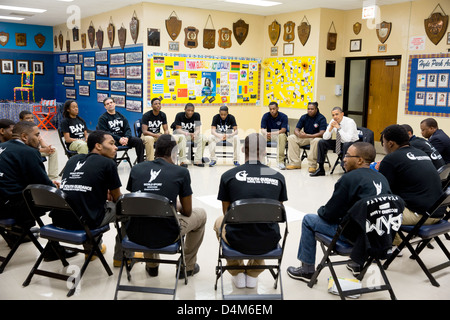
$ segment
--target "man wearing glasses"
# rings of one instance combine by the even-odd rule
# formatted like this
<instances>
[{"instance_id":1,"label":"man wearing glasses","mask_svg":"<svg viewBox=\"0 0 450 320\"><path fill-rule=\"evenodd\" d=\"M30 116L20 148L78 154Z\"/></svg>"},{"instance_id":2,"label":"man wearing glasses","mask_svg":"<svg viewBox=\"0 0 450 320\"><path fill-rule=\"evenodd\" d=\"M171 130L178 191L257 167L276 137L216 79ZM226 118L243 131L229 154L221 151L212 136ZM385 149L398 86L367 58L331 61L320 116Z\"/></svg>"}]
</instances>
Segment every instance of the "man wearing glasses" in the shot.
<instances>
[{"instance_id":1,"label":"man wearing glasses","mask_svg":"<svg viewBox=\"0 0 450 320\"><path fill-rule=\"evenodd\" d=\"M383 175L371 169L369 164L375 160L376 150L372 144L364 142L356 142L349 147L344 157L344 165L347 173L340 178L335 185L334 191L327 204L319 208L317 214L308 214L303 218L301 236L297 257L303 264L299 267L288 267L287 272L289 276L295 279L309 282L315 270L316 245L315 234L317 232L331 236L336 233L338 225L351 207L359 200L363 198L380 194L391 194L389 183Z\"/></svg>"}]
</instances>

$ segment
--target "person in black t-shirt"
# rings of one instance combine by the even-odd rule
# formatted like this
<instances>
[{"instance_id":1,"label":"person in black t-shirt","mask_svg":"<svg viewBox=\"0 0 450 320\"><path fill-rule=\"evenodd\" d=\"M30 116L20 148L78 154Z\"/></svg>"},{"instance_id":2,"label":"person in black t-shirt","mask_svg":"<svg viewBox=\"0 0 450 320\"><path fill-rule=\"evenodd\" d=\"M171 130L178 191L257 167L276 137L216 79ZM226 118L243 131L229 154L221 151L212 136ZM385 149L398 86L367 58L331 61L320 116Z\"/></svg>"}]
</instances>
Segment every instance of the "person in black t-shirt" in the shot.
<instances>
[{"instance_id":1,"label":"person in black t-shirt","mask_svg":"<svg viewBox=\"0 0 450 320\"><path fill-rule=\"evenodd\" d=\"M277 200L281 202L287 201L287 190L284 176L280 173L261 163L261 159L264 159L267 142L261 134L253 133L246 137L244 144L245 164L231 169L224 173L221 177L218 195L218 200L222 201L223 214L225 215L230 204L238 200L253 198L265 198ZM267 252L275 248L281 238L278 224L247 224L238 226L229 225L225 226L224 235L227 243L235 249L241 252L251 254L259 254ZM242 288L246 286L252 288L256 286L258 275L264 270L256 269L250 269L245 275L242 270L229 270L233 277L233 282L237 288ZM218 235L223 220L223 216L221 216L215 221L214 229ZM243 265L243 260L228 260L226 265ZM248 265L263 265L265 260L249 260ZM261 183L254 183L258 181Z\"/></svg>"},{"instance_id":2,"label":"person in black t-shirt","mask_svg":"<svg viewBox=\"0 0 450 320\"><path fill-rule=\"evenodd\" d=\"M66 194L69 203L77 214L81 216L86 220L89 227L95 229L105 225L115 220L115 203L121 194L120 188L121 184L120 178L117 171L117 167L113 159L116 155L117 147L113 138L110 134L104 131L97 130L90 133L87 142L89 150L89 154L79 154L72 157L68 160L62 177L60 189ZM50 216L52 216L53 224L59 227L72 230L77 230L81 227L76 219L74 219L72 214L59 211L53 211ZM114 256L114 260L122 260L122 251L116 239L116 246ZM106 251L106 246L102 245L102 252Z\"/></svg>"},{"instance_id":3,"label":"person in black t-shirt","mask_svg":"<svg viewBox=\"0 0 450 320\"><path fill-rule=\"evenodd\" d=\"M63 109L63 119L60 126L64 137L64 140L69 150L75 151L79 154L88 154L87 139L88 136L86 123L84 119L79 116L79 110L78 106L76 102L72 100L69 100L65 102Z\"/></svg>"},{"instance_id":4,"label":"person in black t-shirt","mask_svg":"<svg viewBox=\"0 0 450 320\"><path fill-rule=\"evenodd\" d=\"M430 158L432 162L436 169L438 169L445 165L445 161L440 154L435 148L434 146L429 143L425 138L418 137L413 134L413 130L411 126L407 124L403 124L402 126L407 132L410 139L409 142L411 146L421 150L425 152Z\"/></svg>"},{"instance_id":5,"label":"person in black t-shirt","mask_svg":"<svg viewBox=\"0 0 450 320\"><path fill-rule=\"evenodd\" d=\"M141 138L144 144L146 152L146 159L150 161L154 160L154 145L157 139L163 134L169 134L168 127L167 118L165 113L161 111L161 100L158 98L153 98L151 101L152 110L148 111L142 116L141 123L142 133ZM163 133L161 133L161 126L163 130Z\"/></svg>"},{"instance_id":6,"label":"person in black t-shirt","mask_svg":"<svg viewBox=\"0 0 450 320\"><path fill-rule=\"evenodd\" d=\"M379 172L385 176L389 183L393 193L401 197L405 202L406 207L403 213L402 225L415 225L421 218L421 214L430 208L434 203L442 194L442 187L440 179L436 169L432 163L430 157L424 152L409 145L409 137L405 129L399 125L392 125L385 128L382 133L381 139L386 155L380 163L379 168ZM441 220L443 215L426 219L425 224L434 224ZM398 235L394 240L394 245L397 245L402 241Z\"/></svg>"},{"instance_id":7,"label":"person in black t-shirt","mask_svg":"<svg viewBox=\"0 0 450 320\"><path fill-rule=\"evenodd\" d=\"M175 127L174 133L174 137L179 147L180 157L180 162L184 163L187 161L185 152L186 150L187 141L193 141L197 146L194 158L194 165L196 166L203 167L202 159L205 146L206 146L207 140L201 132L201 118L199 113L195 112L195 106L191 103L187 103L185 107L185 111L177 113L174 123Z\"/></svg>"},{"instance_id":8,"label":"person in black t-shirt","mask_svg":"<svg viewBox=\"0 0 450 320\"><path fill-rule=\"evenodd\" d=\"M213 117L211 127L211 135L208 141L209 149L211 160L209 166L212 167L216 165L217 159L215 151L216 145L219 141L226 141L233 144L233 164L238 167L239 163L240 142L238 134L238 129L235 117L229 113L227 106L221 106L219 110L219 114L217 114Z\"/></svg>"},{"instance_id":9,"label":"person in black t-shirt","mask_svg":"<svg viewBox=\"0 0 450 320\"><path fill-rule=\"evenodd\" d=\"M190 175L188 169L174 165L176 154L176 143L170 135L165 134L160 136L156 142L155 151L155 160L141 163L132 168L127 185L127 190L131 192L148 192L167 197L172 203L180 214L178 218L181 226L181 234L185 236L185 251L186 269L188 276L199 272L199 267L196 261L199 248L203 240L206 220L206 211L201 208L192 208L192 193ZM132 218L127 228L127 234L133 242L150 247L160 247L168 245L176 241L178 236L178 230L173 229L173 224L163 221L154 221L150 222L146 219ZM158 275L158 264L152 263L147 263L146 269L150 276ZM154 254L144 254L148 258L153 258ZM180 272L180 277L184 277L184 273ZM146 235L152 234L151 238Z\"/></svg>"},{"instance_id":10,"label":"person in black t-shirt","mask_svg":"<svg viewBox=\"0 0 450 320\"><path fill-rule=\"evenodd\" d=\"M144 146L143 142L140 138L132 136L131 130L128 121L125 116L115 110L116 105L113 98L109 97L103 100L103 102L106 112L99 117L98 122L98 129L105 131L112 135L118 146L127 146L135 148L138 163L144 161Z\"/></svg>"},{"instance_id":11,"label":"person in black t-shirt","mask_svg":"<svg viewBox=\"0 0 450 320\"><path fill-rule=\"evenodd\" d=\"M290 277L294 279L309 282L315 270L316 246L315 233L318 232L333 237L337 230L338 226L342 219L347 214L349 210L357 201L366 197L392 193L387 179L382 175L369 167L376 157L376 150L372 144L364 142L356 142L349 147L344 157L344 164L346 172L337 182L335 185L333 194L326 204L318 209L317 214L308 214L304 216L302 223L301 237L299 245L297 259L303 263L300 267L288 267L287 272Z\"/></svg>"}]
</instances>

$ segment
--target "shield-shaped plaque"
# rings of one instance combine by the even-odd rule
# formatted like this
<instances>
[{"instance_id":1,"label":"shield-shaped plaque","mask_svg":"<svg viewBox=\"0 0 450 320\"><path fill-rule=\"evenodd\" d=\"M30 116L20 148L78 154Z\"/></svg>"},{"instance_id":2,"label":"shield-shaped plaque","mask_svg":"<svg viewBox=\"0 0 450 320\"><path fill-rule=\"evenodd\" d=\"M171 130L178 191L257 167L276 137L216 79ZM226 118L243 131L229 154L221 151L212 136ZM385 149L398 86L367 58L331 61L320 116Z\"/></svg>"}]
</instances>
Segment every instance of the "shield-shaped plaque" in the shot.
<instances>
[{"instance_id":1,"label":"shield-shaped plaque","mask_svg":"<svg viewBox=\"0 0 450 320\"><path fill-rule=\"evenodd\" d=\"M107 33L110 46L113 47L115 38L115 27L112 22L111 19L107 29Z\"/></svg>"},{"instance_id":2,"label":"shield-shaped plaque","mask_svg":"<svg viewBox=\"0 0 450 320\"><path fill-rule=\"evenodd\" d=\"M63 42L64 42L62 33L60 30L60 33L58 37L59 46L61 51L63 50Z\"/></svg>"},{"instance_id":3,"label":"shield-shaped plaque","mask_svg":"<svg viewBox=\"0 0 450 320\"><path fill-rule=\"evenodd\" d=\"M240 45L244 42L248 34L249 28L249 24L245 23L245 21L241 19L234 23L233 24L233 30L234 36L236 40L239 44Z\"/></svg>"},{"instance_id":4,"label":"shield-shaped plaque","mask_svg":"<svg viewBox=\"0 0 450 320\"><path fill-rule=\"evenodd\" d=\"M198 34L199 30L197 28L190 26L184 29L185 33L185 41L184 43L186 47L191 48L196 48L198 45Z\"/></svg>"},{"instance_id":5,"label":"shield-shaped plaque","mask_svg":"<svg viewBox=\"0 0 450 320\"><path fill-rule=\"evenodd\" d=\"M360 24L362 23L356 22L353 26L353 33L354 31L355 35L358 35L360 33L362 25Z\"/></svg>"},{"instance_id":6,"label":"shield-shaped plaque","mask_svg":"<svg viewBox=\"0 0 450 320\"><path fill-rule=\"evenodd\" d=\"M219 47L226 49L226 48L230 48L232 44L231 35L232 37L232 32L230 29L226 28L223 28L218 31L219 35L219 39L218 43Z\"/></svg>"},{"instance_id":7,"label":"shield-shaped plaque","mask_svg":"<svg viewBox=\"0 0 450 320\"><path fill-rule=\"evenodd\" d=\"M135 44L136 44L137 38L138 38L139 26L139 21L137 18L136 12L134 11L132 19L130 22L130 30L131 36Z\"/></svg>"},{"instance_id":8,"label":"shield-shaped plaque","mask_svg":"<svg viewBox=\"0 0 450 320\"><path fill-rule=\"evenodd\" d=\"M39 33L40 34L35 35L34 39L36 44L40 48L44 45L45 41L45 36Z\"/></svg>"},{"instance_id":9,"label":"shield-shaped plaque","mask_svg":"<svg viewBox=\"0 0 450 320\"><path fill-rule=\"evenodd\" d=\"M182 25L182 21L178 19L175 12L174 10L171 14L168 19L165 20L166 29L170 37L174 42L176 38L177 38L181 30ZM175 14L174 16L171 15Z\"/></svg>"},{"instance_id":10,"label":"shield-shaped plaque","mask_svg":"<svg viewBox=\"0 0 450 320\"><path fill-rule=\"evenodd\" d=\"M288 22L284 24L284 31L283 40L287 42L290 42L294 40L295 34L294 36L295 28L295 23L292 21L288 21Z\"/></svg>"},{"instance_id":11,"label":"shield-shaped plaque","mask_svg":"<svg viewBox=\"0 0 450 320\"><path fill-rule=\"evenodd\" d=\"M215 47L215 30L211 17L211 15L209 15L206 23L205 28L203 31L203 47L207 49L211 49ZM207 29L206 27L208 23L209 19L210 21L211 19L212 29Z\"/></svg>"},{"instance_id":12,"label":"shield-shaped plaque","mask_svg":"<svg viewBox=\"0 0 450 320\"><path fill-rule=\"evenodd\" d=\"M82 33L84 34L81 34L81 40L82 48L85 49L86 49L87 42L86 41L86 33Z\"/></svg>"},{"instance_id":13,"label":"shield-shaped plaque","mask_svg":"<svg viewBox=\"0 0 450 320\"><path fill-rule=\"evenodd\" d=\"M73 40L75 42L79 41L79 28L75 26L72 30Z\"/></svg>"},{"instance_id":14,"label":"shield-shaped plaque","mask_svg":"<svg viewBox=\"0 0 450 320\"><path fill-rule=\"evenodd\" d=\"M70 52L70 41L68 38L66 41L66 50L69 54Z\"/></svg>"},{"instance_id":15,"label":"shield-shaped plaque","mask_svg":"<svg viewBox=\"0 0 450 320\"><path fill-rule=\"evenodd\" d=\"M301 22L297 29L299 39L303 46L304 46L309 38L311 29L311 25L307 22Z\"/></svg>"},{"instance_id":16,"label":"shield-shaped plaque","mask_svg":"<svg viewBox=\"0 0 450 320\"><path fill-rule=\"evenodd\" d=\"M121 48L124 49L126 43L127 29L122 25L120 29L118 31L118 37L119 43Z\"/></svg>"},{"instance_id":17,"label":"shield-shaped plaque","mask_svg":"<svg viewBox=\"0 0 450 320\"><path fill-rule=\"evenodd\" d=\"M387 40L391 32L392 24L385 21L382 21L384 22L380 23L379 27L377 27L376 31L378 39L379 39L382 44Z\"/></svg>"},{"instance_id":18,"label":"shield-shaped plaque","mask_svg":"<svg viewBox=\"0 0 450 320\"><path fill-rule=\"evenodd\" d=\"M445 34L448 24L448 15L442 15L441 13L437 12L431 15L428 19L424 19L424 24L426 33L429 39L436 45L437 45Z\"/></svg>"},{"instance_id":19,"label":"shield-shaped plaque","mask_svg":"<svg viewBox=\"0 0 450 320\"><path fill-rule=\"evenodd\" d=\"M102 29L101 28L100 26L99 29L96 33L97 43L99 49L102 50L104 37L104 33Z\"/></svg>"},{"instance_id":20,"label":"shield-shaped plaque","mask_svg":"<svg viewBox=\"0 0 450 320\"><path fill-rule=\"evenodd\" d=\"M92 20L91 22L87 32L88 36L88 38L91 48L95 47L94 46L95 40L95 29L93 25Z\"/></svg>"},{"instance_id":21,"label":"shield-shaped plaque","mask_svg":"<svg viewBox=\"0 0 450 320\"><path fill-rule=\"evenodd\" d=\"M334 22L332 22L328 31L327 38L327 49L330 50L334 50L336 49L337 39L337 34L336 30L334 26ZM329 31L333 28L335 32L331 32Z\"/></svg>"},{"instance_id":22,"label":"shield-shaped plaque","mask_svg":"<svg viewBox=\"0 0 450 320\"><path fill-rule=\"evenodd\" d=\"M270 40L273 46L275 46L280 36L281 29L281 25L275 20L268 26L268 31Z\"/></svg>"},{"instance_id":23,"label":"shield-shaped plaque","mask_svg":"<svg viewBox=\"0 0 450 320\"><path fill-rule=\"evenodd\" d=\"M55 34L54 39L54 44L55 48L57 48L58 40L58 38Z\"/></svg>"},{"instance_id":24,"label":"shield-shaped plaque","mask_svg":"<svg viewBox=\"0 0 450 320\"><path fill-rule=\"evenodd\" d=\"M5 46L9 40L9 34L5 32L1 31L3 32L0 32L0 44L3 46Z\"/></svg>"}]
</instances>

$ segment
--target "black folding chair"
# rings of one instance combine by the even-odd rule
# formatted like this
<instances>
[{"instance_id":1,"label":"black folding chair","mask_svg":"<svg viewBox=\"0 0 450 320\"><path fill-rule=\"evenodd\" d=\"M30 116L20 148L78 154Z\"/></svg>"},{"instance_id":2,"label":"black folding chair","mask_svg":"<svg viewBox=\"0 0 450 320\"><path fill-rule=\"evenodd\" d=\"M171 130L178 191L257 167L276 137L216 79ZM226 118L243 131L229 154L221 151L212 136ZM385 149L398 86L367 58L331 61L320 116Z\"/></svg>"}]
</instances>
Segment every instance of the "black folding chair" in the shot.
<instances>
[{"instance_id":1,"label":"black folding chair","mask_svg":"<svg viewBox=\"0 0 450 320\"><path fill-rule=\"evenodd\" d=\"M22 244L27 236L41 253L44 250L31 230L31 228L35 225L26 227L18 225L15 219L11 218L6 219L0 219L0 235L3 237L10 249L6 257L0 256L0 275L4 271L7 265L21 244Z\"/></svg>"},{"instance_id":2,"label":"black folding chair","mask_svg":"<svg viewBox=\"0 0 450 320\"><path fill-rule=\"evenodd\" d=\"M389 291L391 299L395 300L396 298L385 272L382 267L380 260L386 258L388 250L390 249L394 235L400 226L404 203L400 197L393 195L381 194L377 196L365 198L358 201L354 204L342 221L333 237L322 233L316 233L315 237L322 249L324 256L317 267L315 272L308 284L311 289L314 286L320 273L325 267L329 268L338 292L341 299L345 301L345 297L380 291ZM344 290L340 284L334 267L340 265L346 264L357 260L363 262L361 271L357 279L362 281L370 265L375 262L384 281L384 285L369 286L356 289ZM352 259L336 261L331 260L331 256L350 256ZM353 245L348 241L342 240L342 234L347 239L352 239ZM361 243L364 249L361 252Z\"/></svg>"},{"instance_id":3,"label":"black folding chair","mask_svg":"<svg viewBox=\"0 0 450 320\"><path fill-rule=\"evenodd\" d=\"M269 162L269 158L275 158L275 160L278 156L278 141L268 140L267 143L266 153L267 163ZM285 154L284 163L285 164L287 163L288 143L286 139L286 143L284 153ZM286 134L287 138L289 135L289 131L290 129L289 124L287 128ZM272 149L275 149L274 153L273 151L272 153Z\"/></svg>"},{"instance_id":4,"label":"black folding chair","mask_svg":"<svg viewBox=\"0 0 450 320\"><path fill-rule=\"evenodd\" d=\"M68 159L77 154L79 154L75 151L69 150L69 149L64 139L64 135L61 129L59 127L58 130L59 139L63 148L64 152ZM64 166L59 175L62 176L63 172L64 172L65 166Z\"/></svg>"},{"instance_id":5,"label":"black folding chair","mask_svg":"<svg viewBox=\"0 0 450 320\"><path fill-rule=\"evenodd\" d=\"M306 157L307 159L308 155L307 151L311 150L310 149L310 145L305 145L301 147L302 151L301 160L300 159L301 163ZM329 160L328 155L327 156L326 154L324 163L326 163L328 164L330 169L331 169L331 165Z\"/></svg>"},{"instance_id":6,"label":"black folding chair","mask_svg":"<svg viewBox=\"0 0 450 320\"><path fill-rule=\"evenodd\" d=\"M223 300L232 299L240 300L259 299L283 300L283 292L280 269L285 246L286 239L288 232L288 227L286 219L286 212L283 204L276 200L261 198L256 199L246 199L233 202L230 206L223 220L220 230L218 263L216 267L216 275L215 290L217 290L217 281L221 278L222 296ZM278 244L276 248L263 254L256 255L243 253L236 250L226 243L222 236L222 231L226 224L256 224L259 223L285 223L285 227L284 234L282 238L282 245ZM280 290L278 294L258 294L240 295L234 294L224 295L223 277L224 271L234 269L244 270L255 269L268 269L275 280L273 289L277 289L278 279L280 284ZM277 264L244 266L228 266L224 264L222 259L241 260L251 259L256 260L277 260Z\"/></svg>"},{"instance_id":7,"label":"black folding chair","mask_svg":"<svg viewBox=\"0 0 450 320\"><path fill-rule=\"evenodd\" d=\"M449 186L450 182L450 163L447 164L443 166L438 169L438 173L441 180L442 186L444 190Z\"/></svg>"},{"instance_id":8,"label":"black folding chair","mask_svg":"<svg viewBox=\"0 0 450 320\"><path fill-rule=\"evenodd\" d=\"M108 275L111 276L112 272L99 248L103 234L110 229L108 224L97 229L90 229L84 219L76 214L68 202L66 195L62 190L47 185L33 184L27 187L23 192L24 198L31 213L41 227L40 230L40 237L49 240L34 265L22 286L28 286L35 274L66 281L72 279L73 285L67 295L69 297L73 295L85 271L93 256L96 255L100 260ZM66 259L57 248L68 248L71 250L84 253L87 255L78 275L76 276L39 269L39 267L46 253L53 249L57 255L65 268L69 264ZM44 208L48 210L56 210L70 214L74 220L79 222L80 226L80 230L70 230L57 227L52 224L44 225L40 217L36 212L36 208ZM76 247L59 245L65 243L73 245L83 245L88 249L81 249Z\"/></svg>"},{"instance_id":9,"label":"black folding chair","mask_svg":"<svg viewBox=\"0 0 450 320\"><path fill-rule=\"evenodd\" d=\"M417 261L417 262L427 276L433 286L439 287L440 285L432 274L445 268L450 266L450 253L439 237L440 235L444 235L450 232L450 224L448 221L450 214L447 209L450 204L450 187L448 187L439 199L425 212L421 213L422 217L417 223L416 225L402 225L399 234L402 240L400 244L392 254L385 262L383 266L386 270L392 262L397 256L402 249L406 246L412 255L411 258ZM419 256L422 251L433 239L435 240L447 258L447 261L434 267L428 268ZM439 216L443 213L445 214L444 218L435 224L429 225L423 225L428 218L435 216ZM415 250L411 242L411 241L416 237L421 239L420 240Z\"/></svg>"},{"instance_id":10,"label":"black folding chair","mask_svg":"<svg viewBox=\"0 0 450 320\"><path fill-rule=\"evenodd\" d=\"M184 238L181 234L180 226L177 218L177 214L174 205L165 197L150 193L143 192L123 194L118 200L116 207L117 208L116 215L117 215L116 226L122 244L123 252L123 257L114 298L117 301L118 291L125 291L172 295L175 300L177 287L181 269L184 270L185 285L188 281L185 265L184 246ZM128 234L122 238L122 229L129 220L136 219L149 219L149 221L160 219L171 219L180 232L177 239L171 244L160 248L151 248L131 241ZM129 285L121 285L121 280L123 269L126 269L128 281L131 281L131 270L136 262L150 262L168 264L175 264L177 267L175 285L173 289L169 288ZM177 259L169 260L170 259L131 258L127 258L127 255L132 257L134 252L139 252L155 254L177 255ZM148 237L153 236L148 233Z\"/></svg>"}]
</instances>

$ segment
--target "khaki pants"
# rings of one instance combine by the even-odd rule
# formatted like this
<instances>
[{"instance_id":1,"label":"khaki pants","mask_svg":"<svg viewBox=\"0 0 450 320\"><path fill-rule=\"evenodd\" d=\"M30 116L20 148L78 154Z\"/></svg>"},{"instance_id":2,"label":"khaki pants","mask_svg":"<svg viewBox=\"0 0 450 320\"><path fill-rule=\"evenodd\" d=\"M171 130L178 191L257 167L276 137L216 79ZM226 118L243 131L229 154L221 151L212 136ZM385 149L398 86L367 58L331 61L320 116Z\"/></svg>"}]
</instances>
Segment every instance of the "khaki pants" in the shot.
<instances>
[{"instance_id":1,"label":"khaki pants","mask_svg":"<svg viewBox=\"0 0 450 320\"><path fill-rule=\"evenodd\" d=\"M89 152L87 144L87 142L82 140L76 140L71 143L68 150L75 151L79 154L88 154Z\"/></svg>"},{"instance_id":2,"label":"khaki pants","mask_svg":"<svg viewBox=\"0 0 450 320\"><path fill-rule=\"evenodd\" d=\"M287 140L288 140L288 156L289 164L299 166L301 166L301 158L302 152L301 147L303 146L310 145L310 150L309 150L307 159L308 161L308 166L316 168L317 164L317 147L318 143L322 138L307 138L303 139L299 138L294 134L289 136Z\"/></svg>"},{"instance_id":3,"label":"khaki pants","mask_svg":"<svg viewBox=\"0 0 450 320\"><path fill-rule=\"evenodd\" d=\"M223 215L216 219L214 226L214 229L219 240L219 230L222 224L224 217ZM259 276L265 269L250 269L246 271L247 275L255 278ZM227 259L227 266L244 266L244 260L235 260ZM258 266L265 265L265 260L257 260L249 259L247 265L248 266L254 266L254 265ZM227 270L233 276L234 276L245 271L244 269L240 270L239 269ZM226 238L225 226L222 231L222 237L228 245Z\"/></svg>"},{"instance_id":4,"label":"khaki pants","mask_svg":"<svg viewBox=\"0 0 450 320\"><path fill-rule=\"evenodd\" d=\"M230 137L226 140L233 145L233 161L239 161L240 143L239 137L240 136L236 135L232 137ZM211 135L208 140L209 149L210 157L211 160L217 161L216 152L215 153L216 143L217 143L221 141L217 136Z\"/></svg>"},{"instance_id":5,"label":"khaki pants","mask_svg":"<svg viewBox=\"0 0 450 320\"><path fill-rule=\"evenodd\" d=\"M54 180L58 178L59 174L58 163L58 157L57 150L55 150L52 154L46 153L41 153L41 156L49 158L48 159L48 176L50 180Z\"/></svg>"},{"instance_id":6,"label":"khaki pants","mask_svg":"<svg viewBox=\"0 0 450 320\"><path fill-rule=\"evenodd\" d=\"M197 260L197 254L200 246L203 240L207 216L205 210L201 208L193 208L191 216L187 217L182 215L178 215L181 230L181 234L185 236L185 250L186 271L190 271L194 269L195 264ZM144 254L145 258L155 259L159 259L159 254ZM159 265L158 263L147 263L147 267L155 267Z\"/></svg>"},{"instance_id":7,"label":"khaki pants","mask_svg":"<svg viewBox=\"0 0 450 320\"><path fill-rule=\"evenodd\" d=\"M146 158L147 161L151 161L154 160L154 145L156 141L159 138L151 136L147 136L142 134L141 137L142 140L145 148Z\"/></svg>"},{"instance_id":8,"label":"khaki pants","mask_svg":"<svg viewBox=\"0 0 450 320\"><path fill-rule=\"evenodd\" d=\"M405 208L403 212L402 223L402 225L415 225L422 217L422 215L416 214L416 213L409 210L409 209ZM437 223L442 219L439 218L429 218L425 221L424 225L429 225ZM398 246L402 241L402 240L398 234L399 233L397 233L393 241L393 245Z\"/></svg>"},{"instance_id":9,"label":"khaki pants","mask_svg":"<svg viewBox=\"0 0 450 320\"><path fill-rule=\"evenodd\" d=\"M277 162L280 163L284 163L285 157L285 152L286 146L288 139L287 135L284 133L273 136L277 139ZM270 141L273 139L269 140Z\"/></svg>"}]
</instances>

